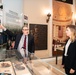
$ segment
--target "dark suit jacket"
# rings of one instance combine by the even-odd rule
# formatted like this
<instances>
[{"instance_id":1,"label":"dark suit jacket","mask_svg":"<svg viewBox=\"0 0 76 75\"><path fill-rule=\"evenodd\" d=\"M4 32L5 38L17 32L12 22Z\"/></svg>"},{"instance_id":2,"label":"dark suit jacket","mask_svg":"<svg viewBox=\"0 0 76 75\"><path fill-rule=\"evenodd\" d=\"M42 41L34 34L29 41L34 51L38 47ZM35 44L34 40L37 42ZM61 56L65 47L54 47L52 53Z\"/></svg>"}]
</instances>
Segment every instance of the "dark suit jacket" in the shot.
<instances>
[{"instance_id":1,"label":"dark suit jacket","mask_svg":"<svg viewBox=\"0 0 76 75\"><path fill-rule=\"evenodd\" d=\"M3 31L3 35L4 34L8 36L8 39L12 40L10 41L15 41L16 36L17 35L11 32L11 31L7 29L6 31Z\"/></svg>"},{"instance_id":2,"label":"dark suit jacket","mask_svg":"<svg viewBox=\"0 0 76 75\"><path fill-rule=\"evenodd\" d=\"M64 55L65 51L65 47L64 49L62 61L62 63L65 67L66 69L66 67L70 69L72 68L72 69L76 70L76 39L75 41L71 43L68 49L67 55L69 56L65 57Z\"/></svg>"},{"instance_id":3,"label":"dark suit jacket","mask_svg":"<svg viewBox=\"0 0 76 75\"><path fill-rule=\"evenodd\" d=\"M34 53L35 49L34 41L34 37L30 34L28 34L28 50L30 53ZM18 34L16 38L15 43L14 49L17 49L21 38L22 36L22 34Z\"/></svg>"},{"instance_id":4,"label":"dark suit jacket","mask_svg":"<svg viewBox=\"0 0 76 75\"><path fill-rule=\"evenodd\" d=\"M16 37L15 42L14 50L15 49L17 49L21 38L22 37L22 33L17 35L13 33L7 29L7 30L3 32L7 35L8 35L9 39L13 38L11 37ZM34 39L33 35L29 34L28 35L28 50L30 53L34 53L35 50Z\"/></svg>"},{"instance_id":5,"label":"dark suit jacket","mask_svg":"<svg viewBox=\"0 0 76 75\"><path fill-rule=\"evenodd\" d=\"M11 40L12 37L16 37L15 42L15 47L14 45L15 52L18 58L21 59L23 58L20 53L19 53L17 49L22 35L22 33L16 35L12 33L12 32L7 29L7 30L3 32L6 33L10 38ZM28 34L28 50L30 53L34 53L35 52L35 48L34 39L33 35Z\"/></svg>"}]
</instances>

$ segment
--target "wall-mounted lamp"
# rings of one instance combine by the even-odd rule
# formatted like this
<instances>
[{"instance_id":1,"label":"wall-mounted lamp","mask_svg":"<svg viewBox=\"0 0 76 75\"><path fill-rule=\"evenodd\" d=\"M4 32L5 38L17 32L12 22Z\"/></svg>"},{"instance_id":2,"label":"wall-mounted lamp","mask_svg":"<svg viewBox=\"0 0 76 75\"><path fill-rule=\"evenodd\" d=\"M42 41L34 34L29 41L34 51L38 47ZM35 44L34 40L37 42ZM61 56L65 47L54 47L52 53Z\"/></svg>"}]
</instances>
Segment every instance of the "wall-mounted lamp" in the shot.
<instances>
[{"instance_id":1,"label":"wall-mounted lamp","mask_svg":"<svg viewBox=\"0 0 76 75\"><path fill-rule=\"evenodd\" d=\"M0 9L3 9L3 5L0 5Z\"/></svg>"},{"instance_id":2,"label":"wall-mounted lamp","mask_svg":"<svg viewBox=\"0 0 76 75\"><path fill-rule=\"evenodd\" d=\"M48 13L47 16L46 22L48 23L51 15L52 14Z\"/></svg>"}]
</instances>

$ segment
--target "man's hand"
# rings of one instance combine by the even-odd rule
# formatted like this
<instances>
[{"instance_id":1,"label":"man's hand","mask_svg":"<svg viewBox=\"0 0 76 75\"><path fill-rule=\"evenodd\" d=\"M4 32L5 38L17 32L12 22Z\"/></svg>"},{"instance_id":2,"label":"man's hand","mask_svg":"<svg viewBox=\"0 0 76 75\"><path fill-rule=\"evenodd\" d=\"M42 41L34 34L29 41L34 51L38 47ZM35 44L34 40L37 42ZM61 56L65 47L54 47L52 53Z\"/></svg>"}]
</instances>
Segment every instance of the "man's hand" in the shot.
<instances>
[{"instance_id":1,"label":"man's hand","mask_svg":"<svg viewBox=\"0 0 76 75\"><path fill-rule=\"evenodd\" d=\"M30 56L32 60L34 58L34 54L32 54Z\"/></svg>"},{"instance_id":2,"label":"man's hand","mask_svg":"<svg viewBox=\"0 0 76 75\"><path fill-rule=\"evenodd\" d=\"M11 44L11 48L14 48L15 42L14 40Z\"/></svg>"},{"instance_id":3,"label":"man's hand","mask_svg":"<svg viewBox=\"0 0 76 75\"><path fill-rule=\"evenodd\" d=\"M0 25L0 29L6 30L6 28L2 25Z\"/></svg>"},{"instance_id":4,"label":"man's hand","mask_svg":"<svg viewBox=\"0 0 76 75\"><path fill-rule=\"evenodd\" d=\"M26 56L23 60L24 63L27 64L28 58Z\"/></svg>"}]
</instances>

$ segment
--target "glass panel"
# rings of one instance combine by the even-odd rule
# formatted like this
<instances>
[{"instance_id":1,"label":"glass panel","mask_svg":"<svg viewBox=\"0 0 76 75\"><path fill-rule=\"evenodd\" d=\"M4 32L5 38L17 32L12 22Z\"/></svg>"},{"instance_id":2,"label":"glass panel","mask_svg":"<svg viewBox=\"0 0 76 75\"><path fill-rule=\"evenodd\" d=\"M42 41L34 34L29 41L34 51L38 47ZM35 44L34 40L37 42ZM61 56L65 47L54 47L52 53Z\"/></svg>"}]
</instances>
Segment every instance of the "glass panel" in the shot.
<instances>
[{"instance_id":1,"label":"glass panel","mask_svg":"<svg viewBox=\"0 0 76 75\"><path fill-rule=\"evenodd\" d=\"M65 73L53 66L45 62L40 59L35 59L37 60L31 60L33 61L29 62L26 64L29 69L33 74L38 75L65 75Z\"/></svg>"}]
</instances>

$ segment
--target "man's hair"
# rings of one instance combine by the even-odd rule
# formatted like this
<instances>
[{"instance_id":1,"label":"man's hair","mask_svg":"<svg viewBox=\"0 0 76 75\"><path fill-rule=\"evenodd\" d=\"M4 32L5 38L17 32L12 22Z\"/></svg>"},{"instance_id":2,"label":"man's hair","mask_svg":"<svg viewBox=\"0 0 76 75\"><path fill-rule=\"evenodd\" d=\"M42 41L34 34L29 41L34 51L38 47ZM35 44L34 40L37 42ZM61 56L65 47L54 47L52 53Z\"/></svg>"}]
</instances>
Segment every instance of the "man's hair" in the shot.
<instances>
[{"instance_id":1,"label":"man's hair","mask_svg":"<svg viewBox=\"0 0 76 75\"><path fill-rule=\"evenodd\" d=\"M24 25L23 24L22 29L25 27L29 28L28 27L28 25Z\"/></svg>"}]
</instances>

